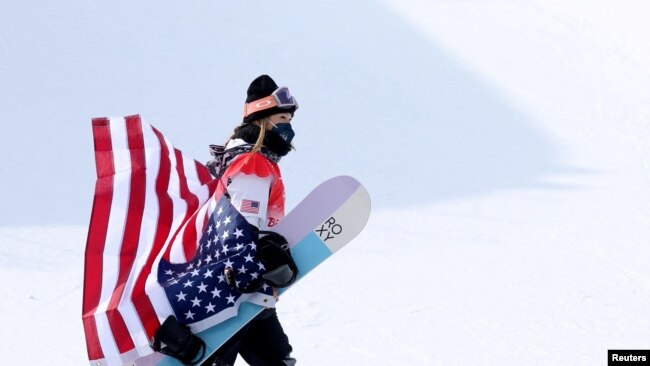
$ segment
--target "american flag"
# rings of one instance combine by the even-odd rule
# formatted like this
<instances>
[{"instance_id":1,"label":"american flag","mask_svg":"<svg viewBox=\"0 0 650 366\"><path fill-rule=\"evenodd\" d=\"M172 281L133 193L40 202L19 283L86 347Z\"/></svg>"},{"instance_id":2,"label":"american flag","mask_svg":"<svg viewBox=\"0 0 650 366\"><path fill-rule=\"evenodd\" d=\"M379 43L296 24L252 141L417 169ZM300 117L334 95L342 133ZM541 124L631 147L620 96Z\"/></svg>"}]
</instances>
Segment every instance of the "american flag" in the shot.
<instances>
[{"instance_id":1,"label":"american flag","mask_svg":"<svg viewBox=\"0 0 650 366\"><path fill-rule=\"evenodd\" d=\"M256 232L246 220L234 207L225 196L222 196L213 212L201 238L198 252L192 260L186 263L172 264L162 259L158 271L158 280L164 287L177 319L184 324L198 323L210 317L219 317L222 321L230 317L229 311L224 311L234 306L242 294L227 284L224 271L228 266L234 271L237 288L244 288L254 280L259 280L264 272L264 265L255 259L256 245L254 238ZM264 283L262 292L272 296L272 289ZM224 312L219 316L220 311Z\"/></svg>"},{"instance_id":2,"label":"american flag","mask_svg":"<svg viewBox=\"0 0 650 366\"><path fill-rule=\"evenodd\" d=\"M243 199L241 203L241 207L240 208L241 212L243 212L257 214L259 213L260 203L259 201L255 201L247 199Z\"/></svg>"},{"instance_id":3,"label":"american flag","mask_svg":"<svg viewBox=\"0 0 650 366\"><path fill-rule=\"evenodd\" d=\"M115 119L99 118L92 121L97 173L95 195L86 246L82 316L90 365L122 365L153 353L148 343L164 319L173 313L182 322L189 323L193 331L200 331L216 324L235 314L240 303L246 301L272 306L273 298L268 292L236 296L229 288L220 287L219 270L231 264L236 272L243 263L246 270L236 274L238 281L251 280L255 268L247 261L254 253L251 234L224 196L222 184L213 179L204 164L184 157L158 130L142 121L138 115ZM181 290L187 300L187 305L182 299ZM218 247L222 251L216 259Z\"/></svg>"}]
</instances>

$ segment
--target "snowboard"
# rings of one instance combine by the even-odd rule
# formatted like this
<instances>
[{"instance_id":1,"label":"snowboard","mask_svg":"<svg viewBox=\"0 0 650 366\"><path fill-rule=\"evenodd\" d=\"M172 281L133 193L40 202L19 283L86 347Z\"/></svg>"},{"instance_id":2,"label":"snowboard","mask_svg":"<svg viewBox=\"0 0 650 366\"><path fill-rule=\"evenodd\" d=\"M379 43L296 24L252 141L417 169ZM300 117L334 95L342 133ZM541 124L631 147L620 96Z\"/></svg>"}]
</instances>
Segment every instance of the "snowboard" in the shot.
<instances>
[{"instance_id":1,"label":"snowboard","mask_svg":"<svg viewBox=\"0 0 650 366\"><path fill-rule=\"evenodd\" d=\"M293 285L357 236L367 223L370 213L370 198L366 189L354 178L347 176L339 176L330 179L319 185L284 218L273 230L286 238L291 248L291 252L300 273ZM240 305L238 315L196 334L206 342L206 352L203 359L207 359L212 354L238 331L259 314L264 308L258 305L246 302ZM159 353L155 353L126 364L130 366L181 366L182 362ZM277 290L280 296L291 287Z\"/></svg>"}]
</instances>

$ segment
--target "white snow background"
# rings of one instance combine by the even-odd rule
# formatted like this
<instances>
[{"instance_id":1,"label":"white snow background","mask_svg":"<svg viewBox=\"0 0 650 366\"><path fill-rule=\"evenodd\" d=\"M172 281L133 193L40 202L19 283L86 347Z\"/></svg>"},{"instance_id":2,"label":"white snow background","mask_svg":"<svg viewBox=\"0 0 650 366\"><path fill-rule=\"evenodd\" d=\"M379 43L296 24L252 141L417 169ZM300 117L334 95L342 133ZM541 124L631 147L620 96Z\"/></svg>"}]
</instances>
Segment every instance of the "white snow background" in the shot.
<instances>
[{"instance_id":1,"label":"white snow background","mask_svg":"<svg viewBox=\"0 0 650 366\"><path fill-rule=\"evenodd\" d=\"M0 276L2 280L0 365L87 365L81 314L84 245L95 180L90 118L140 113L188 156L208 160L207 144L223 142L240 119L246 88L254 77L267 72L281 85L289 85L301 103L294 122L297 150L282 161L290 209L321 180L348 173L366 184L373 200L373 213L366 229L357 239L287 293L277 306L300 365L605 365L608 349L650 349L650 43L649 2L628 0L420 1L415 0L294 2L142 1L4 1L0 6L0 207Z\"/></svg>"}]
</instances>

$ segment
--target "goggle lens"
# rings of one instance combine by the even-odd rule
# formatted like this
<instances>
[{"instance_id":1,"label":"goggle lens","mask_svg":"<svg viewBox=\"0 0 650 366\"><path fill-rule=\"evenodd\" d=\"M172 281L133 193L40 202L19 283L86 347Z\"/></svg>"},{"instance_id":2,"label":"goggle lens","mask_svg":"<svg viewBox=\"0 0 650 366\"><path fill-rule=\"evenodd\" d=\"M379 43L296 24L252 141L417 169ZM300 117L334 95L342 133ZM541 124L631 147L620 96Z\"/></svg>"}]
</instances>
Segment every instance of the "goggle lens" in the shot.
<instances>
[{"instance_id":1,"label":"goggle lens","mask_svg":"<svg viewBox=\"0 0 650 366\"><path fill-rule=\"evenodd\" d=\"M291 94L290 90L286 87L284 87L277 89L274 93L274 94L279 107L290 106L298 105L295 99Z\"/></svg>"}]
</instances>

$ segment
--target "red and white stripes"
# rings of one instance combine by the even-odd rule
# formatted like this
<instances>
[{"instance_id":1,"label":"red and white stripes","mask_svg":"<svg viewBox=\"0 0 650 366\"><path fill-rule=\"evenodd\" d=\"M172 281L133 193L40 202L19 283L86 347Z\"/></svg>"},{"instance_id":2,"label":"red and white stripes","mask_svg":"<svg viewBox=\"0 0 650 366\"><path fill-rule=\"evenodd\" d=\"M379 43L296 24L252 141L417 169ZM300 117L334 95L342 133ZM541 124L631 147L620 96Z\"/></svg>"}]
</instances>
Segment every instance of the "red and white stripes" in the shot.
<instances>
[{"instance_id":1,"label":"red and white stripes","mask_svg":"<svg viewBox=\"0 0 650 366\"><path fill-rule=\"evenodd\" d=\"M184 157L153 127L141 121L138 115L122 118L99 118L92 121L97 172L95 195L86 248L84 290L82 315L86 336L89 359L92 365L120 365L151 353L149 341L164 318L172 313L163 289L158 285L156 272L160 258L164 257L173 262L185 262L193 256L209 211L209 198L215 193L216 183L202 164Z\"/></svg>"}]
</instances>

